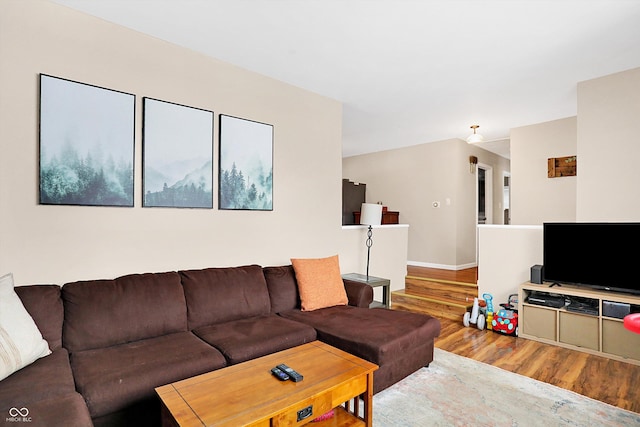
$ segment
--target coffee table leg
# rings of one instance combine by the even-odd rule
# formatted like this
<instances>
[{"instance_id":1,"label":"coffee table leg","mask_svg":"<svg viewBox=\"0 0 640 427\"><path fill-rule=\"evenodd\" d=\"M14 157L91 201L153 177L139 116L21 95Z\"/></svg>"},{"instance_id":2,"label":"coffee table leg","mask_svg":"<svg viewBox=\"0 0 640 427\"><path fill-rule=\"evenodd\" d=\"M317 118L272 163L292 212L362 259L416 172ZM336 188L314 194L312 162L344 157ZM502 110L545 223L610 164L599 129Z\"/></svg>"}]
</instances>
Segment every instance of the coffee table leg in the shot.
<instances>
[{"instance_id":1,"label":"coffee table leg","mask_svg":"<svg viewBox=\"0 0 640 427\"><path fill-rule=\"evenodd\" d=\"M364 419L366 427L372 427L372 414L373 410L372 406L373 388L373 373L367 374L367 390L363 396L364 404Z\"/></svg>"}]
</instances>

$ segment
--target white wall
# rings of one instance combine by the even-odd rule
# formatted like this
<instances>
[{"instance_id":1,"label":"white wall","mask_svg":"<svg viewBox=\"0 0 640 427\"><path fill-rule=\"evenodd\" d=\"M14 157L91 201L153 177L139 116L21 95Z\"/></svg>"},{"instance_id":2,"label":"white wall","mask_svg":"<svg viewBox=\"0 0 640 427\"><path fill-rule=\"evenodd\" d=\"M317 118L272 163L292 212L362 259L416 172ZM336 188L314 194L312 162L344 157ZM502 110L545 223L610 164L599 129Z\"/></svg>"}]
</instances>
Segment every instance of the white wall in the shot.
<instances>
[{"instance_id":1,"label":"white wall","mask_svg":"<svg viewBox=\"0 0 640 427\"><path fill-rule=\"evenodd\" d=\"M291 257L327 256L340 252L345 263L352 256L359 257L360 244L349 252L342 241L341 212L341 105L337 102L46 1L0 1L0 274L13 271L17 283L62 283L73 280L115 277L127 273L246 264L276 265L288 263ZM274 208L272 212L223 211L215 209L141 208L142 99L143 95L216 112L214 162L218 159L218 114L223 113L274 125ZM135 208L38 205L38 92L39 72L130 93L136 94ZM217 165L214 174L214 190L217 184Z\"/></svg>"},{"instance_id":2,"label":"white wall","mask_svg":"<svg viewBox=\"0 0 640 427\"><path fill-rule=\"evenodd\" d=\"M546 221L576 221L576 191L577 181L587 168L580 155L577 159L578 176L566 177L548 178L547 172L548 158L577 155L577 117L571 117L563 119L511 129L511 224L527 225L532 224L541 224Z\"/></svg>"},{"instance_id":3,"label":"white wall","mask_svg":"<svg viewBox=\"0 0 640 427\"><path fill-rule=\"evenodd\" d=\"M542 222L550 221L640 221L640 200L637 196L640 171L634 164L640 156L640 147L637 136L637 119L640 115L640 68L578 83L578 116L512 130L511 147L512 177L512 218L517 225L505 227L479 226L479 239L480 249L478 279L479 293L488 292L494 294L494 300L505 302L509 293L515 293L520 284L530 279L530 267L543 261ZM577 154L577 177L546 178L546 158L567 156Z\"/></svg>"},{"instance_id":4,"label":"white wall","mask_svg":"<svg viewBox=\"0 0 640 427\"><path fill-rule=\"evenodd\" d=\"M371 248L369 272L370 276L391 279L390 287L392 291L404 289L404 283L407 272L407 250L409 225L389 225L373 226L372 231L373 244ZM342 247L340 251L340 261L342 273L355 273L366 274L367 253L366 249L367 227L356 225L354 226L343 226L342 239ZM377 301L382 301L382 289L374 288L374 296ZM353 254L349 257L342 257L347 254Z\"/></svg>"},{"instance_id":5,"label":"white wall","mask_svg":"<svg viewBox=\"0 0 640 427\"><path fill-rule=\"evenodd\" d=\"M640 118L640 67L631 70L579 83L578 88L578 156L577 219L581 221L640 221L640 200L638 187L640 183L640 141L638 137Z\"/></svg>"},{"instance_id":6,"label":"white wall","mask_svg":"<svg viewBox=\"0 0 640 427\"><path fill-rule=\"evenodd\" d=\"M391 210L400 212L400 223L410 224L408 258L410 264L452 269L476 265L476 174L470 170L469 155L478 156L478 162L493 166L494 185L494 223L502 223L501 197L495 196L502 193L502 172L510 170L508 160L458 139L451 139L391 150L343 158L343 177L353 181L367 184L367 202L381 202ZM433 208L433 202L439 202L439 208Z\"/></svg>"},{"instance_id":7,"label":"white wall","mask_svg":"<svg viewBox=\"0 0 640 427\"><path fill-rule=\"evenodd\" d=\"M479 233L479 246L478 291L480 298L485 293L492 294L495 310L499 309L499 304L508 302L509 295L518 293L519 285L530 280L530 267L537 264L542 264L543 257L542 242L542 225L531 226L505 225L480 225L478 229Z\"/></svg>"}]
</instances>

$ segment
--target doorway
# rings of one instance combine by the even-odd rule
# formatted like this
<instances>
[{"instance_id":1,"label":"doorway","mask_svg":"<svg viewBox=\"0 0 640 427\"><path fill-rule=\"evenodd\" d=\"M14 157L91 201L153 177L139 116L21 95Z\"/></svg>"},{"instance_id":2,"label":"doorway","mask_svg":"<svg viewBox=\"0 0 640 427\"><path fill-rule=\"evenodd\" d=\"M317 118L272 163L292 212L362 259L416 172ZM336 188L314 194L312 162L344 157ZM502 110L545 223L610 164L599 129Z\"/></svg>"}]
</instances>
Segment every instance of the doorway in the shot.
<instances>
[{"instance_id":1,"label":"doorway","mask_svg":"<svg viewBox=\"0 0 640 427\"><path fill-rule=\"evenodd\" d=\"M503 214L503 223L506 225L510 224L510 172L503 172L503 198L502 202Z\"/></svg>"},{"instance_id":2,"label":"doorway","mask_svg":"<svg viewBox=\"0 0 640 427\"><path fill-rule=\"evenodd\" d=\"M476 169L476 224L492 224L493 220L493 170L491 166L479 163ZM479 227L476 225L475 239L476 259L476 267L478 264L479 258Z\"/></svg>"},{"instance_id":3,"label":"doorway","mask_svg":"<svg viewBox=\"0 0 640 427\"><path fill-rule=\"evenodd\" d=\"M480 164L478 163L476 181L477 184L476 189L476 214L477 224L493 224L493 176L493 170L491 166Z\"/></svg>"}]
</instances>

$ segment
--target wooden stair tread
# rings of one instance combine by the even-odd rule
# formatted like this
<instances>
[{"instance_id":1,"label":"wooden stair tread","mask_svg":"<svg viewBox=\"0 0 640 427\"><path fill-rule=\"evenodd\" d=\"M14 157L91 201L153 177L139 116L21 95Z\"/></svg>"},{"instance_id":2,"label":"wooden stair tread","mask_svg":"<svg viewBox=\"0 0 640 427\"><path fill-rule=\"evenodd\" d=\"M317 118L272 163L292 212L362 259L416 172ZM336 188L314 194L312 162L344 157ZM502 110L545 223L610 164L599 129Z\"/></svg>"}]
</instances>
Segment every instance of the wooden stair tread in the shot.
<instances>
[{"instance_id":1,"label":"wooden stair tread","mask_svg":"<svg viewBox=\"0 0 640 427\"><path fill-rule=\"evenodd\" d=\"M449 298L441 297L429 297L407 293L403 291L394 291L390 294L393 296L399 296L408 298L437 303L467 309L473 307L473 301L467 302Z\"/></svg>"},{"instance_id":2,"label":"wooden stair tread","mask_svg":"<svg viewBox=\"0 0 640 427\"><path fill-rule=\"evenodd\" d=\"M436 299L448 301L456 301L462 304L469 302L473 302L473 300L478 294L478 290L477 285L465 283L430 279L426 279L411 277L405 278L405 287L404 291L406 294L419 296L432 299Z\"/></svg>"},{"instance_id":3,"label":"wooden stair tread","mask_svg":"<svg viewBox=\"0 0 640 427\"><path fill-rule=\"evenodd\" d=\"M450 284L473 288L477 288L477 284L475 283L464 282L448 280L433 278L407 275L405 278L405 281L410 280L421 282L428 282L439 283Z\"/></svg>"},{"instance_id":4,"label":"wooden stair tread","mask_svg":"<svg viewBox=\"0 0 640 427\"><path fill-rule=\"evenodd\" d=\"M409 274L405 277L405 289L391 292L391 309L425 313L437 317L461 321L465 312L471 311L474 298L478 297L478 288L476 283L432 277L427 275L421 276Z\"/></svg>"},{"instance_id":5,"label":"wooden stair tread","mask_svg":"<svg viewBox=\"0 0 640 427\"><path fill-rule=\"evenodd\" d=\"M408 295L396 294L392 299L391 309L413 312L417 312L427 314L439 318L445 318L457 321L461 321L465 313L471 309L455 303L453 305L445 304L441 301L433 301L420 297L415 297Z\"/></svg>"}]
</instances>

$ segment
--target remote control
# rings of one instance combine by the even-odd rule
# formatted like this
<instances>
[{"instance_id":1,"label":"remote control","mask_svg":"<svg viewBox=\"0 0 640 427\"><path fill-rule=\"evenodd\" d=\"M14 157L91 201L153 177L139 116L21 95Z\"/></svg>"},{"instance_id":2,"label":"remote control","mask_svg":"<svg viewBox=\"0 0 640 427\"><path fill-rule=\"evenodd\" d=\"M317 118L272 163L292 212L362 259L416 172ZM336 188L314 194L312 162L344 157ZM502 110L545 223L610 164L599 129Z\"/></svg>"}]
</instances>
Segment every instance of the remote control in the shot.
<instances>
[{"instance_id":1,"label":"remote control","mask_svg":"<svg viewBox=\"0 0 640 427\"><path fill-rule=\"evenodd\" d=\"M290 379L289 375L288 375L283 371L277 367L275 367L271 369L271 373L277 378L282 381L286 381Z\"/></svg>"},{"instance_id":2,"label":"remote control","mask_svg":"<svg viewBox=\"0 0 640 427\"><path fill-rule=\"evenodd\" d=\"M276 367L287 374L293 382L298 382L303 380L303 376L285 364L281 364Z\"/></svg>"}]
</instances>

